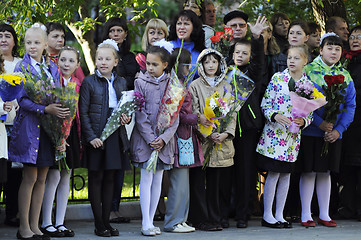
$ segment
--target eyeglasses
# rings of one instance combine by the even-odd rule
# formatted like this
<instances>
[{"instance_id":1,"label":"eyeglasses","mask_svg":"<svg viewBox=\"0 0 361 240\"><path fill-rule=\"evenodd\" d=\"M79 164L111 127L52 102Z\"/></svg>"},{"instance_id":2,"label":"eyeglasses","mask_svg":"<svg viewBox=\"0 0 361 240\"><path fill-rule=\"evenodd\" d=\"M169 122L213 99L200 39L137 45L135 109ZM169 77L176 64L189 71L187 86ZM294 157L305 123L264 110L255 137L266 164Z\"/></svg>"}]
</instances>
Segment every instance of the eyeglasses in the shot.
<instances>
[{"instance_id":1,"label":"eyeglasses","mask_svg":"<svg viewBox=\"0 0 361 240\"><path fill-rule=\"evenodd\" d=\"M248 25L245 23L236 23L229 26L232 28L237 28L237 26L240 28L244 28Z\"/></svg>"},{"instance_id":2,"label":"eyeglasses","mask_svg":"<svg viewBox=\"0 0 361 240\"><path fill-rule=\"evenodd\" d=\"M355 39L360 40L361 40L361 35L352 35L348 38L351 40L357 40Z\"/></svg>"}]
</instances>

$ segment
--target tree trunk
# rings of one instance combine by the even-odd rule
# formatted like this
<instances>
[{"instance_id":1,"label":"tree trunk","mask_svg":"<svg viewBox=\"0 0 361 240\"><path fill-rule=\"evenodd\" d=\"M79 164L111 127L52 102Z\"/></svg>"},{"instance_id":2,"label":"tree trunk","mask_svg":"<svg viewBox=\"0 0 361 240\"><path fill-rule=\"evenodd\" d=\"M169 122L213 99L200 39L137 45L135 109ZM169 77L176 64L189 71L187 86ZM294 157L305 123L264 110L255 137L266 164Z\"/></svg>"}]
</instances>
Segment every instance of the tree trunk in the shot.
<instances>
[{"instance_id":1,"label":"tree trunk","mask_svg":"<svg viewBox=\"0 0 361 240\"><path fill-rule=\"evenodd\" d=\"M82 34L82 32L79 28L75 27L73 23L67 23L68 28L69 28L74 35L81 47L83 52L86 64L90 73L92 74L94 73L95 65L94 58L96 50L95 49L93 38L93 30L91 30L84 34Z\"/></svg>"},{"instance_id":2,"label":"tree trunk","mask_svg":"<svg viewBox=\"0 0 361 240\"><path fill-rule=\"evenodd\" d=\"M346 9L343 0L311 0L312 5L313 13L318 23L321 27L321 29L325 30L325 23L329 17L334 16L338 16L344 18L345 20L347 19L346 14ZM322 1L323 7L321 4Z\"/></svg>"},{"instance_id":3,"label":"tree trunk","mask_svg":"<svg viewBox=\"0 0 361 240\"><path fill-rule=\"evenodd\" d=\"M81 29L75 26L73 21L76 21L74 20L70 21L72 22L66 22L67 25L69 29L70 29L81 46L88 69L91 74L95 73L94 72L95 66L94 60L96 51L93 37L94 33L94 30L90 30L88 31L84 34ZM79 7L78 12L80 19L83 20L90 17L90 12L88 11L88 7L90 4L90 0L85 0Z\"/></svg>"}]
</instances>

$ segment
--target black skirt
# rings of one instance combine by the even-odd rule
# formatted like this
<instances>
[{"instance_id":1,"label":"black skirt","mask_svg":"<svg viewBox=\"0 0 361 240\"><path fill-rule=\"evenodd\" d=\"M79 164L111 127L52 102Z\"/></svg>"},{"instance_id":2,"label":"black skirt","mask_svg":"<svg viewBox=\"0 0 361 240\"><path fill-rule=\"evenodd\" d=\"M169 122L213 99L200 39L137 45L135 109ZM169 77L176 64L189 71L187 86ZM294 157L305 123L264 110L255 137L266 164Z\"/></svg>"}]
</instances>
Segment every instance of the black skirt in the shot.
<instances>
[{"instance_id":1,"label":"black skirt","mask_svg":"<svg viewBox=\"0 0 361 240\"><path fill-rule=\"evenodd\" d=\"M93 171L106 170L117 170L121 169L123 170L127 170L131 169L130 160L128 151L124 151L123 145L121 139L121 132L119 127L115 132L108 137L103 143L103 147L97 149L93 148L89 143L85 149L85 155L84 157L86 161L86 166L89 170ZM108 113L108 117L110 116L111 110L109 109Z\"/></svg>"},{"instance_id":2,"label":"black skirt","mask_svg":"<svg viewBox=\"0 0 361 240\"><path fill-rule=\"evenodd\" d=\"M261 171L269 171L277 173L292 173L295 168L295 162L289 162L276 160L268 157L261 154L257 153L257 166L260 172Z\"/></svg>"},{"instance_id":3,"label":"black skirt","mask_svg":"<svg viewBox=\"0 0 361 240\"><path fill-rule=\"evenodd\" d=\"M5 183L7 180L7 159L4 158L0 158L0 183ZM1 192L1 188L0 190Z\"/></svg>"},{"instance_id":4,"label":"black skirt","mask_svg":"<svg viewBox=\"0 0 361 240\"><path fill-rule=\"evenodd\" d=\"M54 165L55 163L55 149L54 144L43 128L41 126L40 131L40 135L38 152L37 159L35 164L28 163L24 163L25 165L33 167L50 167Z\"/></svg>"},{"instance_id":5,"label":"black skirt","mask_svg":"<svg viewBox=\"0 0 361 240\"><path fill-rule=\"evenodd\" d=\"M69 145L66 149L66 162L69 168L72 169L78 168L82 167L81 163L80 154L80 143L77 128L76 120L74 118L70 133L66 141ZM50 168L53 169L58 169L58 163L56 163Z\"/></svg>"},{"instance_id":6,"label":"black skirt","mask_svg":"<svg viewBox=\"0 0 361 240\"><path fill-rule=\"evenodd\" d=\"M298 172L325 172L330 171L338 173L340 165L342 146L342 141L343 140L339 139L333 143L329 143L328 152L326 156L321 157L322 148L324 143L323 137L302 136L302 140L300 145L300 149L296 170Z\"/></svg>"}]
</instances>

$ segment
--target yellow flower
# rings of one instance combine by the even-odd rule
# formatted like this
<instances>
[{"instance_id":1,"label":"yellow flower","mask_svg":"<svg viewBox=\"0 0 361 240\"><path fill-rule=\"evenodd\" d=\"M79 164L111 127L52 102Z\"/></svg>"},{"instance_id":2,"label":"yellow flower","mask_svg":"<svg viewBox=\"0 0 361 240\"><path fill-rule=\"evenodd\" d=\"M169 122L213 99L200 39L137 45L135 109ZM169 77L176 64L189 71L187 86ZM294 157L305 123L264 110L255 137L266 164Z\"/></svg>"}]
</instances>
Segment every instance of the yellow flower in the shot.
<instances>
[{"instance_id":1,"label":"yellow flower","mask_svg":"<svg viewBox=\"0 0 361 240\"><path fill-rule=\"evenodd\" d=\"M10 84L14 86L19 85L20 85L22 81L23 83L24 81L25 84L26 80L22 74L20 73L15 73L11 74L6 74L0 75L0 78L4 79L6 81Z\"/></svg>"},{"instance_id":2,"label":"yellow flower","mask_svg":"<svg viewBox=\"0 0 361 240\"><path fill-rule=\"evenodd\" d=\"M317 88L312 89L314 90L312 94L314 97L314 99L322 98L325 97L322 93L317 90Z\"/></svg>"}]
</instances>

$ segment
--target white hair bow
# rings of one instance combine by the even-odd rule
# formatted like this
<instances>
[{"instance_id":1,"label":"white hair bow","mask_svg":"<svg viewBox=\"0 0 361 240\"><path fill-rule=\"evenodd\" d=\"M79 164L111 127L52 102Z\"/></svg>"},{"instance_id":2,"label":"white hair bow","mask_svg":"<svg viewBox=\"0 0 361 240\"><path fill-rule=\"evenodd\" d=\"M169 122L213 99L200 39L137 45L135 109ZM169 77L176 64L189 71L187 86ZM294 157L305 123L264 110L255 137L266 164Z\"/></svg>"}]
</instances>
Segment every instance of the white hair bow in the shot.
<instances>
[{"instance_id":1,"label":"white hair bow","mask_svg":"<svg viewBox=\"0 0 361 240\"><path fill-rule=\"evenodd\" d=\"M173 44L169 42L164 39L162 39L153 43L153 46L157 46L165 49L171 54L173 52L173 48L174 48Z\"/></svg>"},{"instance_id":2,"label":"white hair bow","mask_svg":"<svg viewBox=\"0 0 361 240\"><path fill-rule=\"evenodd\" d=\"M110 45L114 47L116 51L120 51L119 50L118 44L113 40L111 39L107 39L105 40L97 46L100 47L101 47L101 46L106 44Z\"/></svg>"},{"instance_id":3,"label":"white hair bow","mask_svg":"<svg viewBox=\"0 0 361 240\"><path fill-rule=\"evenodd\" d=\"M332 32L327 32L329 33L326 33L321 37L320 42L320 46L322 44L323 40L327 37L334 36L339 37L336 33Z\"/></svg>"}]
</instances>

